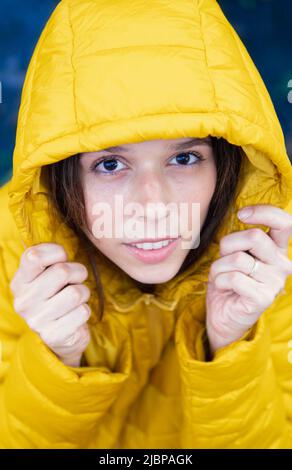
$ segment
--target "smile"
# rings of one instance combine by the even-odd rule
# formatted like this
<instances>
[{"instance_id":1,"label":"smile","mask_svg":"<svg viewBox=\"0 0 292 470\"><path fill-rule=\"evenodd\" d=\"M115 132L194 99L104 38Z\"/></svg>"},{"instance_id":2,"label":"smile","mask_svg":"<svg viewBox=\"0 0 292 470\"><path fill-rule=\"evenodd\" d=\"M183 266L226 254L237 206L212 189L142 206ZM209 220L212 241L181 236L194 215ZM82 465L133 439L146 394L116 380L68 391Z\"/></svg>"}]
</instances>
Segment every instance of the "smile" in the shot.
<instances>
[{"instance_id":1,"label":"smile","mask_svg":"<svg viewBox=\"0 0 292 470\"><path fill-rule=\"evenodd\" d=\"M158 242L149 242L133 244L123 244L129 252L139 260L145 263L149 263L151 264L160 262L167 258L173 251L177 247L180 237L174 239L162 240Z\"/></svg>"}]
</instances>

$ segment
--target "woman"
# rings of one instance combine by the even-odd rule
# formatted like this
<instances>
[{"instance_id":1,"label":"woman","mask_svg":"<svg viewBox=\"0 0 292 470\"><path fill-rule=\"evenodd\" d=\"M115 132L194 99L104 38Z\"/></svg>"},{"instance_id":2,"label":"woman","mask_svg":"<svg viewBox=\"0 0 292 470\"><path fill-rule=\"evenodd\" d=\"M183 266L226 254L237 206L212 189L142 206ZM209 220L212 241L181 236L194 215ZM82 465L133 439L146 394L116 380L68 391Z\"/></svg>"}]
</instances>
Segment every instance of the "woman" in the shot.
<instances>
[{"instance_id":1,"label":"woman","mask_svg":"<svg viewBox=\"0 0 292 470\"><path fill-rule=\"evenodd\" d=\"M38 41L25 79L18 121L12 178L1 190L1 212L5 222L0 228L1 292L0 331L2 346L0 414L0 444L6 448L291 448L292 412L291 367L288 354L292 330L290 263L288 248L291 231L292 170L286 151L282 131L265 86L243 44L214 0L196 1L101 2L64 0L58 4ZM186 250L177 242L167 254L140 253L148 247L121 246L143 238L136 235L102 239L95 227L95 203L107 202L112 209L114 196L122 196L126 203L137 202L145 209L148 202L200 203L199 219L191 231L193 247ZM240 220L239 208L253 206L253 216ZM175 152L174 146L186 144L190 137L197 140L189 147ZM166 218L165 206L159 218Z\"/></svg>"}]
</instances>

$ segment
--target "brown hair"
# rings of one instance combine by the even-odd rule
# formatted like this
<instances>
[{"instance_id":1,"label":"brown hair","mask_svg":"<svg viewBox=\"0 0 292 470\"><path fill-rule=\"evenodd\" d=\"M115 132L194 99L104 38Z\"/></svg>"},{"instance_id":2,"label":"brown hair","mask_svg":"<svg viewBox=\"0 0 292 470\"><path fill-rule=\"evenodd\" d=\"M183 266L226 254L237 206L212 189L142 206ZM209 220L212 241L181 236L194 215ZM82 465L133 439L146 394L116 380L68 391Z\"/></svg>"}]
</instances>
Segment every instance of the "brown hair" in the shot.
<instances>
[{"instance_id":1,"label":"brown hair","mask_svg":"<svg viewBox=\"0 0 292 470\"><path fill-rule=\"evenodd\" d=\"M44 167L48 189L51 209L58 211L64 221L77 235L83 244L94 273L100 306L99 318L102 318L104 311L104 296L103 289L94 259L94 253L97 249L85 234L82 228L86 223L85 204L82 185L80 179L79 163L80 153ZM209 205L209 209L200 234L200 243L198 247L189 251L177 274L184 272L189 266L197 261L207 249L230 206L234 198L240 172L242 160L244 153L241 147L231 144L225 139L211 136L212 148L216 163L217 179L215 189ZM144 292L153 292L156 284L146 284L136 281L137 286Z\"/></svg>"}]
</instances>

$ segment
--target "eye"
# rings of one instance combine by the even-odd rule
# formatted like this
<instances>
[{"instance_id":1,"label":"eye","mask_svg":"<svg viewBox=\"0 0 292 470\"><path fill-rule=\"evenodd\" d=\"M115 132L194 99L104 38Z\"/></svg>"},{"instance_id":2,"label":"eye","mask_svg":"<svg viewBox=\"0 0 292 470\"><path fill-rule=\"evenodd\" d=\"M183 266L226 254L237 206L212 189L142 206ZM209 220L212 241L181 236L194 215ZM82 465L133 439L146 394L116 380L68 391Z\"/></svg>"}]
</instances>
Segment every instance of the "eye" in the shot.
<instances>
[{"instance_id":1,"label":"eye","mask_svg":"<svg viewBox=\"0 0 292 470\"><path fill-rule=\"evenodd\" d=\"M182 152L173 157L178 163L179 161L179 165L174 165L177 166L190 166L198 164L201 161L205 160L202 156L194 152ZM188 156L191 155L191 158Z\"/></svg>"},{"instance_id":2,"label":"eye","mask_svg":"<svg viewBox=\"0 0 292 470\"><path fill-rule=\"evenodd\" d=\"M95 173L101 173L107 175L114 175L121 171L121 167L119 170L117 163L121 163L122 164L123 163L116 158L112 157L107 157L109 158L104 158L98 162L94 162L94 164L90 167L90 171L94 172ZM97 170L97 168L101 168L102 165L105 170L106 171L101 170Z\"/></svg>"},{"instance_id":3,"label":"eye","mask_svg":"<svg viewBox=\"0 0 292 470\"><path fill-rule=\"evenodd\" d=\"M113 176L117 174L125 168L119 168L118 164L124 165L118 158L114 157L104 157L97 162L94 162L90 167L90 172ZM206 159L194 152L183 152L185 153L180 153L176 155L173 159L177 159L178 165L170 165L173 166L192 166L197 164ZM188 156L191 155L191 158Z\"/></svg>"}]
</instances>

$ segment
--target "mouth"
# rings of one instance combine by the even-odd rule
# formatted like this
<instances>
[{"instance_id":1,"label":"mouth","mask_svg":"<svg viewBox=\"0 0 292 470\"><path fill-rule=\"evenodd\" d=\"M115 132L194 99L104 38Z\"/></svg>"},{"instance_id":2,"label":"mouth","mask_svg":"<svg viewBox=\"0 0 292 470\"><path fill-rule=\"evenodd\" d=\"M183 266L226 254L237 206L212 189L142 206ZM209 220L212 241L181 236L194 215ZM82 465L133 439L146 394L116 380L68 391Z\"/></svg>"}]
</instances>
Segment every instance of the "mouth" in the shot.
<instances>
[{"instance_id":1,"label":"mouth","mask_svg":"<svg viewBox=\"0 0 292 470\"><path fill-rule=\"evenodd\" d=\"M154 264L162 261L168 257L174 250L176 248L181 237L180 236L176 238L167 238L157 241L152 241L131 243L122 243L128 251L139 260L145 263Z\"/></svg>"}]
</instances>

